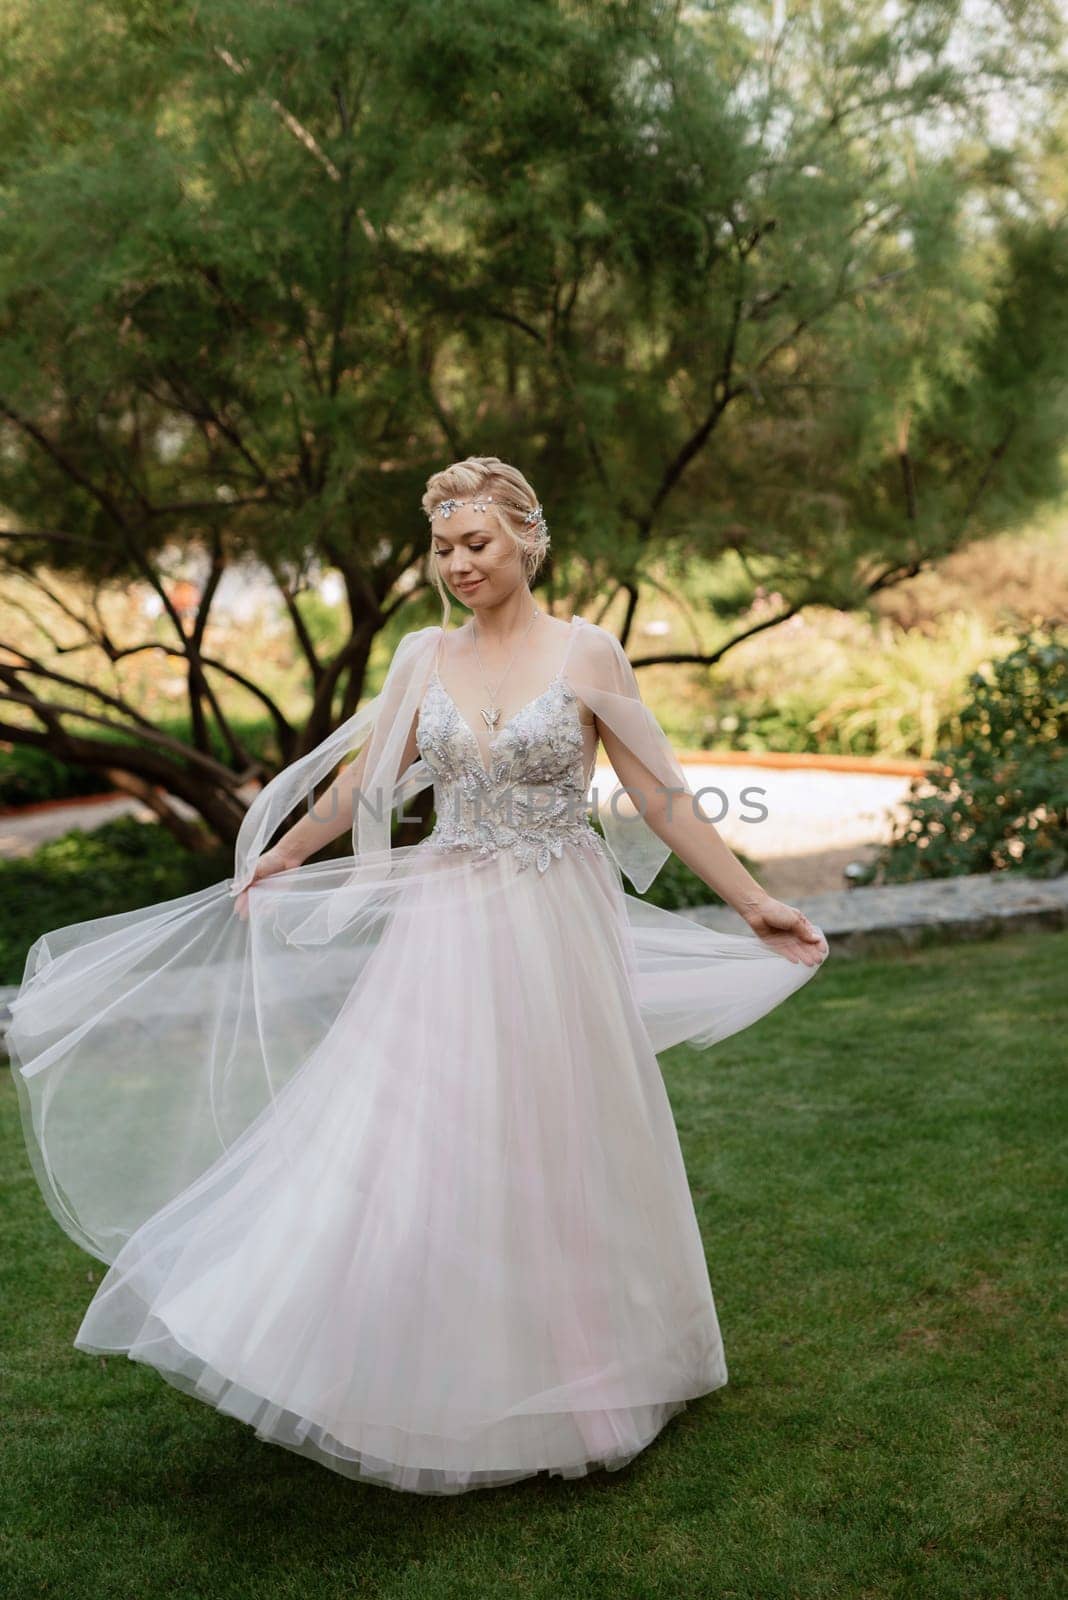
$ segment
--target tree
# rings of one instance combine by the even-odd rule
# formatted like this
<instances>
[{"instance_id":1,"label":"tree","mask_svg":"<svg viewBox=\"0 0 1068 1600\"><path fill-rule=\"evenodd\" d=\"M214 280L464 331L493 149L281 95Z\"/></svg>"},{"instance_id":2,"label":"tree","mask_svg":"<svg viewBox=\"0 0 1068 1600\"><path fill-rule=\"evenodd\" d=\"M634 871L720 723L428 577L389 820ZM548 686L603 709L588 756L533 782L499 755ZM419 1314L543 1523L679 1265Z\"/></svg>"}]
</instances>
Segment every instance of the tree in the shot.
<instances>
[{"instance_id":1,"label":"tree","mask_svg":"<svg viewBox=\"0 0 1068 1600\"><path fill-rule=\"evenodd\" d=\"M64 635L0 653L1 734L184 798L221 839L234 838L249 777L265 775L226 714L235 668L203 647L212 605L227 565L252 553L273 573L311 689L311 711L299 725L254 681L286 762L317 742L359 703L377 634L430 616L419 499L429 472L469 452L516 459L539 489L555 538L548 590L625 602L624 643L653 567L676 573L728 551L786 602L771 627L811 602L853 606L979 533L1002 528L1059 492L1066 423L1065 224L1048 204L1061 31L1055 9L1031 0L960 48L965 6L921 0L893 24L876 0L779 13L739 4L680 8L650 0L510 6L502 0L415 0L386 9L362 0L201 0L148 6L141 0L7 0L0 241L0 562L51 607L56 573L82 575L89 596ZM146 723L120 685L124 661L162 642L187 673L192 738L175 742ZM92 604L93 590L138 579L160 595L161 627L142 640L110 637ZM308 630L301 590L314 562L334 567L346 587L347 637L325 652ZM206 552L209 576L191 621L175 609L160 575L160 552L176 542ZM986 95L1014 90L1026 116L1007 146L994 148L983 125ZM715 651L643 657L711 664L753 630L745 626Z\"/></svg>"}]
</instances>

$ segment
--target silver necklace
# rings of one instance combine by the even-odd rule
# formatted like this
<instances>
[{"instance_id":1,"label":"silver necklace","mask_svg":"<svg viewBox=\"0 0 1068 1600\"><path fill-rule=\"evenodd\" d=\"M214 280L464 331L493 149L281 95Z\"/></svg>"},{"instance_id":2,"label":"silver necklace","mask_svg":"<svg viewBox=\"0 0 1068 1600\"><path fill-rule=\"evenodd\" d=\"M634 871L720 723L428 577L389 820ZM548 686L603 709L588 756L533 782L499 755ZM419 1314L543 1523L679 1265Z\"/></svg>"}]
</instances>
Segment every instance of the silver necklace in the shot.
<instances>
[{"instance_id":1,"label":"silver necklace","mask_svg":"<svg viewBox=\"0 0 1068 1600\"><path fill-rule=\"evenodd\" d=\"M477 630L472 623L472 633L476 656L480 672L489 697L490 704L480 708L481 715L488 729L492 730L496 725L500 717L500 707L494 704L495 693L499 691L537 617L540 613L539 608L535 606L530 620L495 692L489 691L478 648Z\"/></svg>"}]
</instances>

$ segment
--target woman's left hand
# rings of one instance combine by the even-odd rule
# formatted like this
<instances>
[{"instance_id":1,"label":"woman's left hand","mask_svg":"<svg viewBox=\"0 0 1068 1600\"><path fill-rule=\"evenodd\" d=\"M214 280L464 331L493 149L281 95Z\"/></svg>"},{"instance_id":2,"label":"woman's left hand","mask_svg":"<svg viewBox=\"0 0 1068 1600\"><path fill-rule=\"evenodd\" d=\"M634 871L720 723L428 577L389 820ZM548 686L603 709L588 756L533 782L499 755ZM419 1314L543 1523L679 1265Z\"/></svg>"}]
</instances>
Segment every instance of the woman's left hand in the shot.
<instances>
[{"instance_id":1,"label":"woman's left hand","mask_svg":"<svg viewBox=\"0 0 1068 1600\"><path fill-rule=\"evenodd\" d=\"M829 948L824 934L801 911L770 896L765 896L750 907L740 907L740 913L757 936L770 947L794 963L817 966L826 958Z\"/></svg>"}]
</instances>

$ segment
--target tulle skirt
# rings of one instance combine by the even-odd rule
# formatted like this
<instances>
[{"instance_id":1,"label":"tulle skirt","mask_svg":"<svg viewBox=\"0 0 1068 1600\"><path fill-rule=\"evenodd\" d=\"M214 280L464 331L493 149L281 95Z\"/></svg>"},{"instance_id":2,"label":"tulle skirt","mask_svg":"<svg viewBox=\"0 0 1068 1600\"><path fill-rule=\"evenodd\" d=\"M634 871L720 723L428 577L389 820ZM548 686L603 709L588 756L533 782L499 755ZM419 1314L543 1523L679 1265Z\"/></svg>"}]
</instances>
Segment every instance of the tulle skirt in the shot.
<instances>
[{"instance_id":1,"label":"tulle skirt","mask_svg":"<svg viewBox=\"0 0 1068 1600\"><path fill-rule=\"evenodd\" d=\"M78 1350L125 1354L271 1441L350 1477L421 1494L451 1494L546 1473L567 1477L626 1466L688 1401L728 1382L723 1343L681 1152L656 1052L684 1039L706 1046L753 1022L814 976L746 934L725 935L626 895L616 867L591 847L571 846L542 873L503 854L436 853L423 844L393 850L390 869L372 859L312 864L255 885L243 923L224 884L161 906L56 931L31 950L9 1037L28 1145L42 1190L62 1227L109 1267L76 1333Z\"/></svg>"}]
</instances>

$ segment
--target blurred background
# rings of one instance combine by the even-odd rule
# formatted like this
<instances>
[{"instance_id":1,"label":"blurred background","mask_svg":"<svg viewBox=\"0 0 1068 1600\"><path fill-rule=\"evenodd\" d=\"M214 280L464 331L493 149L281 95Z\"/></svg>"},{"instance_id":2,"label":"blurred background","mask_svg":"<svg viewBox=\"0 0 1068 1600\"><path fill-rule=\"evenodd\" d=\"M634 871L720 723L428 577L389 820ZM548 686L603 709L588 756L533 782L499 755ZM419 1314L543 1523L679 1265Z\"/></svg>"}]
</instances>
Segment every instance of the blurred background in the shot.
<instances>
[{"instance_id":1,"label":"blurred background","mask_svg":"<svg viewBox=\"0 0 1068 1600\"><path fill-rule=\"evenodd\" d=\"M769 892L803 905L848 954L849 906L902 933L893 956L833 961L793 1004L701 1059L680 1046L663 1065L731 1339L731 1385L701 1402L616 1485L542 1485L403 1508L263 1449L232 1419L204 1415L123 1362L87 1363L69 1343L97 1270L52 1226L26 1168L10 1082L0 1097L4 1474L12 1499L0 1559L13 1594L128 1600L128 1596L667 1597L1015 1597L1061 1594L1063 1283L1064 970L1068 951L1068 124L1064 8L1050 0L0 0L0 1009L42 931L180 895L230 876L240 818L257 789L376 693L401 635L440 620L420 500L428 475L471 453L512 460L536 487L553 538L537 601L613 630L712 818ZM696 916L731 915L672 857L647 894Z\"/></svg>"}]
</instances>

